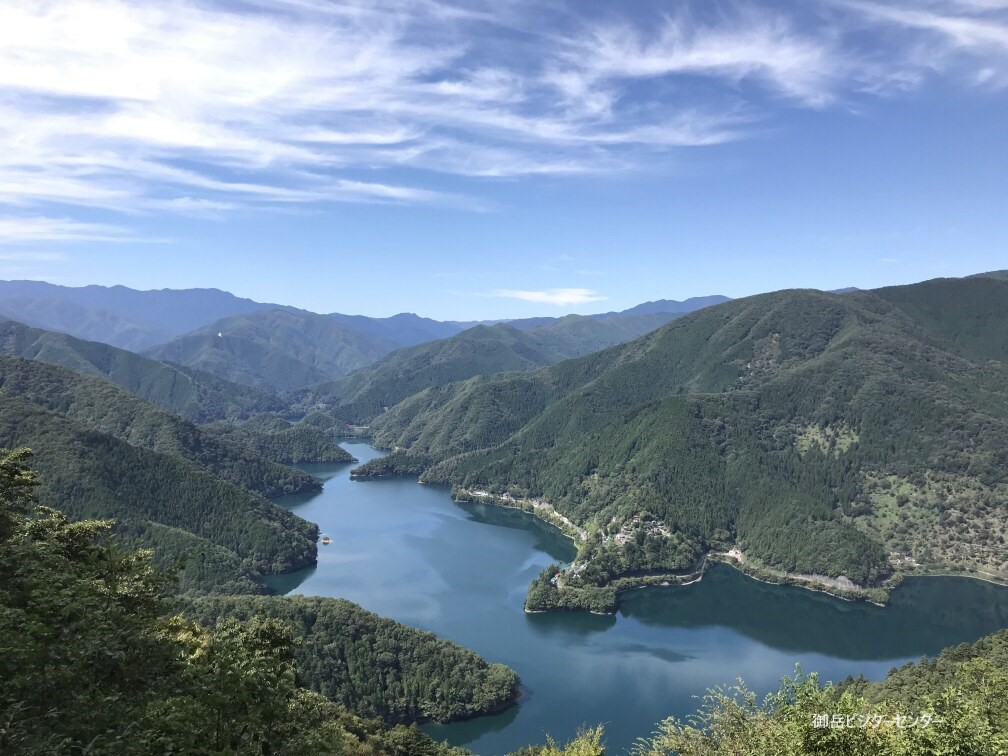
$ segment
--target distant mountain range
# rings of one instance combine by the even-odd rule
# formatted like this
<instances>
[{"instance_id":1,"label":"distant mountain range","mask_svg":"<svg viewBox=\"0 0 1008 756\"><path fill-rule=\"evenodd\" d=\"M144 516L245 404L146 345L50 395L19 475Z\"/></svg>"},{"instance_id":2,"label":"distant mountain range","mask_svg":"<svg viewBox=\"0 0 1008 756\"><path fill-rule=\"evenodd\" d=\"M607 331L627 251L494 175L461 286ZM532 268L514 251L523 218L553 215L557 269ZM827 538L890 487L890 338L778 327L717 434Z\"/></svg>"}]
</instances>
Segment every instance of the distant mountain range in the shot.
<instances>
[{"instance_id":1,"label":"distant mountain range","mask_svg":"<svg viewBox=\"0 0 1008 756\"><path fill-rule=\"evenodd\" d=\"M524 372L599 350L641 336L676 318L679 314L665 312L624 315L618 314L602 319L589 316L570 315L559 319L535 319L535 326L528 322L502 323L475 326L450 337L394 351L374 364L362 368L341 379L313 386L291 395L297 406L304 410L330 410L342 420L363 424L389 407L419 391L478 376L511 371Z\"/></svg>"},{"instance_id":2,"label":"distant mountain range","mask_svg":"<svg viewBox=\"0 0 1008 756\"><path fill-rule=\"evenodd\" d=\"M279 305L259 303L215 289L162 290L138 291L122 286L65 287L38 281L0 281L0 315L30 325L138 351L149 348L224 317L267 309L289 309Z\"/></svg>"},{"instance_id":3,"label":"distant mountain range","mask_svg":"<svg viewBox=\"0 0 1008 756\"><path fill-rule=\"evenodd\" d=\"M100 342L88 341L64 334L31 327L17 322L0 320L0 353L61 366L81 374L104 378L151 403L194 422L205 423L221 420L242 420L264 412L283 412L287 407L276 395L245 385L235 384L203 371L177 364L169 364Z\"/></svg>"},{"instance_id":4,"label":"distant mountain range","mask_svg":"<svg viewBox=\"0 0 1008 756\"><path fill-rule=\"evenodd\" d=\"M36 281L0 281L0 317L55 334L36 334L29 345L27 331L15 337L8 331L6 353L28 356L107 377L176 412L203 421L241 414L239 407L208 395L225 391L232 403L238 395L231 387L211 386L210 376L265 392L287 392L335 380L374 363L396 350L447 339L477 325L495 326L494 320L483 323L442 322L404 312L384 319L336 313L318 314L288 306L256 302L214 289L139 291L120 286L65 287ZM527 344L508 343L503 330L490 331L500 338L496 346L482 337L466 337L470 344L481 343L485 351L502 350L488 363L477 367L480 358L473 354L469 367L440 368L445 376L468 377L477 369L522 370L549 364L641 335L678 315L728 299L716 295L678 302L671 300L644 303L626 311L587 316L546 317L508 321L511 330L538 332ZM59 333L140 353L174 367L150 372L153 366L116 354L57 337ZM241 402L262 406L270 400L247 392ZM197 410L193 389L184 385L195 380L204 399ZM516 360L515 348L526 356Z\"/></svg>"},{"instance_id":5,"label":"distant mountain range","mask_svg":"<svg viewBox=\"0 0 1008 756\"><path fill-rule=\"evenodd\" d=\"M1004 547L1008 518L1008 277L988 275L837 294L808 290L783 291L733 301L692 313L632 341L526 373L479 376L418 391L370 420L370 431L377 445L398 451L363 467L357 474L420 473L423 480L548 501L563 515L592 534L581 550L578 591L558 595L547 580L529 595L535 609L570 605L611 611L613 583L624 577L689 570L706 551L738 545L751 562L785 572L849 578L861 587L874 585L891 570L890 555L902 555L933 568L972 571L1008 581Z\"/></svg>"},{"instance_id":6,"label":"distant mountain range","mask_svg":"<svg viewBox=\"0 0 1008 756\"><path fill-rule=\"evenodd\" d=\"M641 585L690 580L708 559L745 559L738 567L770 581L792 580L880 599L889 576L909 570L967 574L1008 584L1008 271L873 290L789 290L729 301L716 297L643 304L625 312L487 324L440 323L408 314L383 319L317 314L241 300L223 292L132 292L115 287L110 300L54 297L52 288L0 287L0 313L144 345L148 355L13 320L0 320L0 448L32 447L41 500L73 518L113 518L118 542L115 553L90 546L93 531L73 529L46 513L19 534L7 562L19 568L26 553L47 569L10 569L8 604L15 660L34 659L23 686L51 677L53 648L72 661L94 652L92 625L117 642L145 583L126 579L117 549L136 542L153 549L155 565L170 568L189 612L210 627L224 618L274 617L295 630L300 681L363 715L398 721L444 719L498 709L514 696L518 676L436 637L387 622L337 599L269 597L268 576L316 564L319 528L265 497L317 489L319 481L288 463L351 461L333 437L347 432L346 421L366 422L373 443L393 451L356 469L354 475L417 474L422 481L452 484L455 497L497 501L534 511L579 539L576 561L547 568L529 587L526 609L616 611L616 592ZM904 667L883 684L844 683L870 696L932 694L971 656L1004 657L1003 636L942 654L935 663ZM448 753L425 745L418 729L391 731L388 748L376 749L379 720L343 719L368 742L361 752ZM174 319L163 301L190 302L199 310ZM82 665L77 680L93 683L93 665ZM124 614L101 613L116 601L131 608ZM146 310L138 304L148 293L161 303ZM52 697L39 695L40 722ZM164 655L174 670L180 655Z\"/></svg>"},{"instance_id":7,"label":"distant mountain range","mask_svg":"<svg viewBox=\"0 0 1008 756\"><path fill-rule=\"evenodd\" d=\"M683 301L669 300L659 300L646 302L635 306L623 311L603 313L591 316L600 319L607 319L619 316L645 314L663 313L684 314L729 301L730 298L720 295L693 297Z\"/></svg>"}]
</instances>

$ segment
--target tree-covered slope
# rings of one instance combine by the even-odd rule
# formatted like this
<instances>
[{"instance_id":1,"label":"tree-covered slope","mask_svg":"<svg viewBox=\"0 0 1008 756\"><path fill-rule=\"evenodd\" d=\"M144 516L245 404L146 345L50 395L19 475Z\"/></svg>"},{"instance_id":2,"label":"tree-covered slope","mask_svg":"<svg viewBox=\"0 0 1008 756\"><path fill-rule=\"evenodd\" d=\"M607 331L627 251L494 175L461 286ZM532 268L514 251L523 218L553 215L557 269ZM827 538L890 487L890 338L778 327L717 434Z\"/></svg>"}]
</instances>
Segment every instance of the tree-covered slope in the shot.
<instances>
[{"instance_id":1,"label":"tree-covered slope","mask_svg":"<svg viewBox=\"0 0 1008 756\"><path fill-rule=\"evenodd\" d=\"M405 626L367 611L347 600L317 597L240 596L215 596L192 601L187 612L205 624L228 617L246 622L256 617L277 619L293 629L299 644L297 652L300 684L365 717L379 716L388 722L451 721L493 711L511 703L518 691L518 676L504 665L488 664L474 652L432 634Z\"/></svg>"},{"instance_id":2,"label":"tree-covered slope","mask_svg":"<svg viewBox=\"0 0 1008 756\"><path fill-rule=\"evenodd\" d=\"M770 569L874 583L900 560L1008 577L1008 557L1003 541L1008 529L1008 368L974 323L998 321L1008 295L1006 282L980 279L924 283L895 295L889 290L834 295L811 291L789 291L738 300L690 314L639 340L527 374L474 379L420 392L371 421L375 442L400 451L372 467L422 471L424 479L543 500L590 531L576 579L593 586L609 584L616 576L691 569L702 551L739 545L750 560ZM939 320L927 308L945 300Z\"/></svg>"},{"instance_id":3,"label":"tree-covered slope","mask_svg":"<svg viewBox=\"0 0 1008 756\"><path fill-rule=\"evenodd\" d=\"M81 340L69 335L34 328L12 321L0 321L0 353L55 364L82 374L106 379L167 411L198 423L247 418L256 413L281 411L286 407L274 394L248 386L229 382L208 373L179 365L160 362L129 351L98 342Z\"/></svg>"},{"instance_id":4,"label":"tree-covered slope","mask_svg":"<svg viewBox=\"0 0 1008 756\"><path fill-rule=\"evenodd\" d=\"M243 446L259 457L285 465L293 465L305 463L330 463L355 462L355 458L336 443L331 434L311 423L303 422L292 424L274 415L261 415L240 424L221 422L203 427L208 431L233 443Z\"/></svg>"},{"instance_id":5,"label":"tree-covered slope","mask_svg":"<svg viewBox=\"0 0 1008 756\"><path fill-rule=\"evenodd\" d=\"M509 324L479 325L448 338L393 352L373 365L357 371L344 378L294 393L292 397L303 409L325 410L348 422L365 423L385 409L420 391L473 377L505 372L524 372L599 350L611 345L638 337L661 326L677 316L664 313L612 317L604 320L576 315L549 320L548 324L522 330Z\"/></svg>"},{"instance_id":6,"label":"tree-covered slope","mask_svg":"<svg viewBox=\"0 0 1008 756\"><path fill-rule=\"evenodd\" d=\"M185 560L180 582L183 590L264 591L257 576L304 567L315 562L318 528L258 495L215 477L195 464L174 455L138 447L21 398L0 391L0 447L31 447L35 452L33 463L42 475L41 495L48 503L74 518L113 518L119 522L119 531L154 548L160 565L167 566Z\"/></svg>"},{"instance_id":7,"label":"tree-covered slope","mask_svg":"<svg viewBox=\"0 0 1008 756\"><path fill-rule=\"evenodd\" d=\"M990 360L1005 361L1008 357L1008 298L1005 294L1005 284L1008 278L998 278L996 274L988 274L980 277L965 279L940 279L907 286L889 287L875 290L873 294L897 306L920 326L924 335L934 338L939 345L947 348L950 344L957 353L977 361Z\"/></svg>"},{"instance_id":8,"label":"tree-covered slope","mask_svg":"<svg viewBox=\"0 0 1008 756\"><path fill-rule=\"evenodd\" d=\"M136 446L186 459L202 467L212 474L266 496L317 489L320 485L311 475L264 458L245 445L231 442L228 438L210 433L139 398L107 381L78 374L60 367L32 360L0 356L0 392L20 398L63 415L89 429L114 436Z\"/></svg>"},{"instance_id":9,"label":"tree-covered slope","mask_svg":"<svg viewBox=\"0 0 1008 756\"><path fill-rule=\"evenodd\" d=\"M364 422L405 398L425 388L442 385L474 376L509 371L525 371L553 363L561 359L553 350L530 335L506 325L500 324L491 326L479 325L452 337L394 351L372 366L361 369L344 378L316 386L294 394L297 404L307 409L326 409L342 419L354 422Z\"/></svg>"},{"instance_id":10,"label":"tree-covered slope","mask_svg":"<svg viewBox=\"0 0 1008 756\"><path fill-rule=\"evenodd\" d=\"M462 756L466 752L433 742L418 729L355 716L345 708L297 685L296 629L279 620L256 615L246 623L210 616L205 627L174 613L163 576L151 567L149 555L104 542L111 524L95 520L71 522L57 510L36 506L33 472L25 466L26 451L0 452L0 654L4 670L0 696L0 752L33 756L87 753L126 756L154 754L250 754L298 756L341 754L360 756ZM381 639L399 638L405 627L382 628ZM347 604L343 618L369 614Z\"/></svg>"},{"instance_id":11,"label":"tree-covered slope","mask_svg":"<svg viewBox=\"0 0 1008 756\"><path fill-rule=\"evenodd\" d=\"M274 391L286 391L340 377L356 369L372 363L392 350L395 346L382 338L350 329L330 317L306 312L274 309L226 318L179 337L146 353L151 357L200 369L230 381Z\"/></svg>"}]
</instances>

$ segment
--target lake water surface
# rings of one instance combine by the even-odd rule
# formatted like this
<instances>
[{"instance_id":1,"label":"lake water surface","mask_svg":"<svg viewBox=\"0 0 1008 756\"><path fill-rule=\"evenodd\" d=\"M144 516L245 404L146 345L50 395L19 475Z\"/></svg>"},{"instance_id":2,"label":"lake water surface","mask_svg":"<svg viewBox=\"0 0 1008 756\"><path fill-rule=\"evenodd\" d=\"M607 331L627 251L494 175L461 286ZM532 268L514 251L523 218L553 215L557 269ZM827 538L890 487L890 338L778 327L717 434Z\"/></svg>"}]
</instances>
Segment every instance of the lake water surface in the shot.
<instances>
[{"instance_id":1,"label":"lake water surface","mask_svg":"<svg viewBox=\"0 0 1008 756\"><path fill-rule=\"evenodd\" d=\"M714 566L698 585L639 590L622 596L617 617L582 614L525 614L522 609L528 583L552 562L571 560L575 551L570 541L526 513L486 505L453 503L445 487L419 485L412 479L349 480L350 465L303 466L326 482L322 493L287 497L278 501L319 526L334 542L320 547L317 567L273 579L272 586L281 592L346 598L382 615L459 642L491 661L507 664L518 672L529 695L504 713L463 722L424 727L433 736L490 756L543 741L547 732L560 742L572 737L581 725L605 724L609 753L624 753L637 737L649 735L658 721L670 715L685 717L696 710L699 697L711 686L732 684L738 676L760 693L776 689L782 676L793 672L795 663L832 681L857 673L879 680L892 667L1008 626L1008 589L964 578L910 578L894 592L888 608L846 601L794 587L762 584L726 566ZM362 463L381 454L365 443L343 444Z\"/></svg>"}]
</instances>

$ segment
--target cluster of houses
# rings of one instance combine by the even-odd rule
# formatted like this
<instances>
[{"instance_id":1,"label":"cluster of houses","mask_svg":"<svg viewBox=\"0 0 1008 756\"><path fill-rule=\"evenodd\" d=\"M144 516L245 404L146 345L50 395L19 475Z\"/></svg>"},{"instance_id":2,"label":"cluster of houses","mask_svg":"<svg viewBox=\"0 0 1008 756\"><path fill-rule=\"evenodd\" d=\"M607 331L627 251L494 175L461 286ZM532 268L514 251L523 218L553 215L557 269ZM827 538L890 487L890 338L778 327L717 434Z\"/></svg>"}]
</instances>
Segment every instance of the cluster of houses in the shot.
<instances>
[{"instance_id":1,"label":"cluster of houses","mask_svg":"<svg viewBox=\"0 0 1008 756\"><path fill-rule=\"evenodd\" d=\"M639 533L643 532L646 538L651 537L667 539L671 538L672 534L668 526L656 519L649 513L635 513L630 520L623 523L618 532L603 536L602 543L614 542L622 546L637 538ZM549 582L561 588L563 580L579 577L587 566L588 561L574 563L554 575ZM614 517L609 523L610 528L617 522L618 518Z\"/></svg>"},{"instance_id":2,"label":"cluster of houses","mask_svg":"<svg viewBox=\"0 0 1008 756\"><path fill-rule=\"evenodd\" d=\"M646 537L670 538L672 534L667 525L657 520L650 514L635 513L632 518L623 524L618 532L613 535L606 535L603 539L604 543L613 541L619 545L624 545L635 539L642 530ZM615 516L610 524L615 523Z\"/></svg>"}]
</instances>

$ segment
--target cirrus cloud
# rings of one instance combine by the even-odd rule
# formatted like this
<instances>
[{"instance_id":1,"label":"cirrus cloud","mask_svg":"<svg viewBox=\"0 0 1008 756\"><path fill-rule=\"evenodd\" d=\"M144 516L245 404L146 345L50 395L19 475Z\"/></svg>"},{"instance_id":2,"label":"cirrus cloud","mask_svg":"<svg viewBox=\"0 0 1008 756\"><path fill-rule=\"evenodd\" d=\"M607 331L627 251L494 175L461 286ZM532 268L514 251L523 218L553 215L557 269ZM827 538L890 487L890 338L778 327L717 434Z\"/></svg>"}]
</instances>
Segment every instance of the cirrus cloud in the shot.
<instances>
[{"instance_id":1,"label":"cirrus cloud","mask_svg":"<svg viewBox=\"0 0 1008 756\"><path fill-rule=\"evenodd\" d=\"M998 0L833 0L788 8L764 2L684 3L673 13L660 4L624 4L599 13L579 4L435 0L245 0L194 0L168 4L147 0L11 0L0 9L0 205L65 213L81 208L142 216L172 213L217 218L240 213L346 201L487 210L480 188L488 178L622 172L655 167L655 156L746 139L762 128L777 107L820 109L845 105L852 97L898 93L934 75L965 75L966 83L1000 86L1008 82L1008 8ZM464 188L444 190L446 177Z\"/></svg>"}]
</instances>

